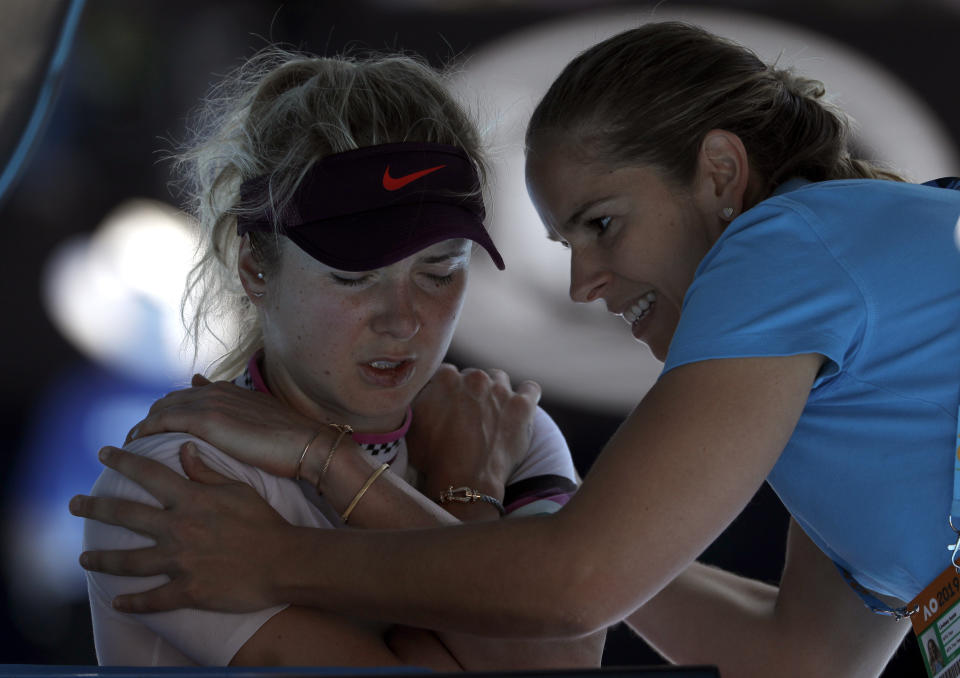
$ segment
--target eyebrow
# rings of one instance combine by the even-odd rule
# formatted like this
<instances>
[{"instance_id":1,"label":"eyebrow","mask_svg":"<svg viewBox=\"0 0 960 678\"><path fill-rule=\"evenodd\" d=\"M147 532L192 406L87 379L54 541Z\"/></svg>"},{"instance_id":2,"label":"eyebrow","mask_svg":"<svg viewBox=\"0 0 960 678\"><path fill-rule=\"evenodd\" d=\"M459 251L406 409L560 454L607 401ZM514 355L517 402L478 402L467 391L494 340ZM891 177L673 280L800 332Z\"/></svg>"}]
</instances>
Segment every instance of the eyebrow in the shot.
<instances>
[{"instance_id":1,"label":"eyebrow","mask_svg":"<svg viewBox=\"0 0 960 678\"><path fill-rule=\"evenodd\" d=\"M460 258L466 256L470 249L465 250L459 249L457 250L448 252L443 254L427 257L420 259L422 263L430 264L443 263L452 259Z\"/></svg>"},{"instance_id":2,"label":"eyebrow","mask_svg":"<svg viewBox=\"0 0 960 678\"><path fill-rule=\"evenodd\" d=\"M612 199L614 197L609 195L588 201L580 205L562 225L567 226L574 225L580 221L585 213L596 205ZM557 242L564 242L564 240L555 230L544 224L548 239Z\"/></svg>"}]
</instances>

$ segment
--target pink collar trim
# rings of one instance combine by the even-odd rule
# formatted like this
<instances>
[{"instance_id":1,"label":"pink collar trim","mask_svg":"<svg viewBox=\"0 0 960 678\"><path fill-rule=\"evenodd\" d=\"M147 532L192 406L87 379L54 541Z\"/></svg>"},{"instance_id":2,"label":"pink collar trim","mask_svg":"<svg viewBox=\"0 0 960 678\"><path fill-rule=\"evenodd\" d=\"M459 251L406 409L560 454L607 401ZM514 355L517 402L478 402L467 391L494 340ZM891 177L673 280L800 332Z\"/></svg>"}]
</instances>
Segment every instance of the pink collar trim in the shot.
<instances>
[{"instance_id":1,"label":"pink collar trim","mask_svg":"<svg viewBox=\"0 0 960 678\"><path fill-rule=\"evenodd\" d=\"M409 429L412 421L412 409L408 406L404 421L400 427L394 431L382 433L355 433L351 436L357 443L374 445L391 443L405 436ZM262 349L254 354L248 362L247 369L254 389L265 394L272 395L269 390L263 378L262 372L259 368L259 362L263 355Z\"/></svg>"},{"instance_id":2,"label":"pink collar trim","mask_svg":"<svg viewBox=\"0 0 960 678\"><path fill-rule=\"evenodd\" d=\"M261 349L252 356L248 362L247 366L247 370L250 376L254 390L270 395L272 395L269 390L264 380L261 372L259 368L259 362L263 355L263 350Z\"/></svg>"}]
</instances>

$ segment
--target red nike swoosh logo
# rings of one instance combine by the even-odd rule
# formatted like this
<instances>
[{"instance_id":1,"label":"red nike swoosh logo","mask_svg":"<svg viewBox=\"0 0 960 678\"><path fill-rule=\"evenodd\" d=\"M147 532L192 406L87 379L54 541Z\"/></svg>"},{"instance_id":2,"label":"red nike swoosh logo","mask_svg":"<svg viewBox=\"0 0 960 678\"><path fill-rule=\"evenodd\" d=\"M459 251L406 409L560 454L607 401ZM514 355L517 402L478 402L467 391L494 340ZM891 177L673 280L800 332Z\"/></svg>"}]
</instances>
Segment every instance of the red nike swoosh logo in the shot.
<instances>
[{"instance_id":1,"label":"red nike swoosh logo","mask_svg":"<svg viewBox=\"0 0 960 678\"><path fill-rule=\"evenodd\" d=\"M400 189L412 182L429 174L445 167L447 165L442 165L430 168L395 178L390 176L390 166L387 167L383 176L382 183L383 187L388 191L395 191Z\"/></svg>"}]
</instances>

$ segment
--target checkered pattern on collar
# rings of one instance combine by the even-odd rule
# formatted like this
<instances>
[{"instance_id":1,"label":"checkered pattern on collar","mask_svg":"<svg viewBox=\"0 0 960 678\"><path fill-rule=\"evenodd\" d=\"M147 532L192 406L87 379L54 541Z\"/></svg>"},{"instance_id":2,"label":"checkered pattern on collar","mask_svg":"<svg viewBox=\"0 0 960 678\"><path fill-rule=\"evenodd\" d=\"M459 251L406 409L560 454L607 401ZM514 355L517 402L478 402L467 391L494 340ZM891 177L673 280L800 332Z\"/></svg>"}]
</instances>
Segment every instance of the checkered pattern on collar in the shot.
<instances>
[{"instance_id":1,"label":"checkered pattern on collar","mask_svg":"<svg viewBox=\"0 0 960 678\"><path fill-rule=\"evenodd\" d=\"M400 443L400 438L386 443L370 443L358 442L371 456L382 458L387 461L395 455Z\"/></svg>"}]
</instances>

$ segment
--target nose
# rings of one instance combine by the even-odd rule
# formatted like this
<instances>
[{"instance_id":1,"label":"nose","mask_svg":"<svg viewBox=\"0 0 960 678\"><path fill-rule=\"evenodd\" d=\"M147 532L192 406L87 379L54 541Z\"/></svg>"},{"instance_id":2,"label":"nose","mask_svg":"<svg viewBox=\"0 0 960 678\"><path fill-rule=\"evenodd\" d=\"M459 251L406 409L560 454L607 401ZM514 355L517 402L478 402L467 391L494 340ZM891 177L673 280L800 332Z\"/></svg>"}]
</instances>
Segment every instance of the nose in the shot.
<instances>
[{"instance_id":1,"label":"nose","mask_svg":"<svg viewBox=\"0 0 960 678\"><path fill-rule=\"evenodd\" d=\"M405 284L397 284L382 300L382 305L372 320L371 327L376 333L385 334L397 340L406 341L411 339L417 335L421 328L420 315L416 304L415 291Z\"/></svg>"},{"instance_id":2,"label":"nose","mask_svg":"<svg viewBox=\"0 0 960 678\"><path fill-rule=\"evenodd\" d=\"M571 256L570 288L569 293L571 299L576 302L587 303L602 297L603 293L611 278L610 274L583 254L572 251Z\"/></svg>"}]
</instances>

